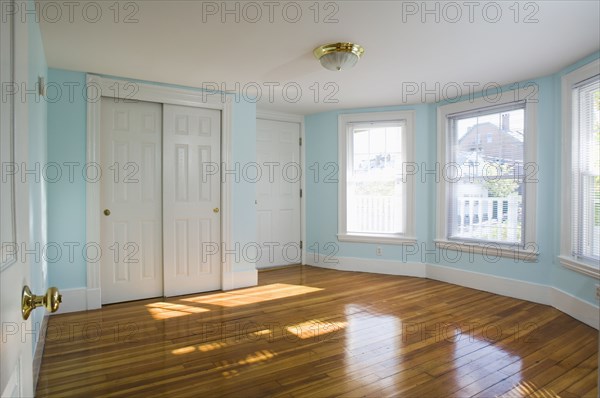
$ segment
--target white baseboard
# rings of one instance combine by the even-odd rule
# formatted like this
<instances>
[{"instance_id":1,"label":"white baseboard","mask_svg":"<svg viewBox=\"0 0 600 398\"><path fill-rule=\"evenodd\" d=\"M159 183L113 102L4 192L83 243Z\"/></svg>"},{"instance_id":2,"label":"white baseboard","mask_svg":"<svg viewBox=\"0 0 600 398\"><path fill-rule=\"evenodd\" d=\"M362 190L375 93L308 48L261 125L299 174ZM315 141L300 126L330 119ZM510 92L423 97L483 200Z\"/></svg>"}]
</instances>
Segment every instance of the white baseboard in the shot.
<instances>
[{"instance_id":1,"label":"white baseboard","mask_svg":"<svg viewBox=\"0 0 600 398\"><path fill-rule=\"evenodd\" d=\"M230 273L227 283L223 283L223 289L224 291L247 287L252 286L256 286L258 283L258 272L255 268L247 271L235 272Z\"/></svg>"},{"instance_id":2,"label":"white baseboard","mask_svg":"<svg viewBox=\"0 0 600 398\"><path fill-rule=\"evenodd\" d=\"M90 289L84 288L72 288L70 289L61 289L62 301L58 311L53 314L60 314L81 311L97 309L101 308L101 288ZM228 273L224 281L222 290L229 290L258 285L258 273L256 269L246 271Z\"/></svg>"},{"instance_id":3,"label":"white baseboard","mask_svg":"<svg viewBox=\"0 0 600 398\"><path fill-rule=\"evenodd\" d=\"M572 317L596 329L600 329L600 308L588 302L582 300L556 287L497 276L431 264L427 264L427 277L433 279L502 295L521 299L551 306Z\"/></svg>"},{"instance_id":4,"label":"white baseboard","mask_svg":"<svg viewBox=\"0 0 600 398\"><path fill-rule=\"evenodd\" d=\"M328 258L310 253L305 253L305 264L324 268L347 271L365 272L419 277L423 277L502 295L534 302L551 306L596 329L600 329L600 307L580 299L555 287L546 285L497 276L438 265L421 263L404 263L399 261L342 257Z\"/></svg>"},{"instance_id":5,"label":"white baseboard","mask_svg":"<svg viewBox=\"0 0 600 398\"><path fill-rule=\"evenodd\" d=\"M600 308L588 302L586 302L572 295L557 288L553 287L551 292L549 305L596 329L600 330Z\"/></svg>"},{"instance_id":6,"label":"white baseboard","mask_svg":"<svg viewBox=\"0 0 600 398\"><path fill-rule=\"evenodd\" d=\"M38 338L33 355L32 370L34 391L36 390L39 377L39 373L41 366L45 343L49 314L46 312L42 318L41 326L39 330Z\"/></svg>"},{"instance_id":7,"label":"white baseboard","mask_svg":"<svg viewBox=\"0 0 600 398\"><path fill-rule=\"evenodd\" d=\"M436 280L502 295L544 304L548 304L548 290L549 286L481 273L471 271L467 271L451 267L443 266L432 264L427 264L427 277Z\"/></svg>"},{"instance_id":8,"label":"white baseboard","mask_svg":"<svg viewBox=\"0 0 600 398\"><path fill-rule=\"evenodd\" d=\"M332 258L311 253L307 253L304 257L306 264L324 268L344 271L367 272L393 275L422 277L426 277L426 268L424 263L405 263L397 261L373 259L366 260L366 259L350 257L338 257Z\"/></svg>"},{"instance_id":9,"label":"white baseboard","mask_svg":"<svg viewBox=\"0 0 600 398\"><path fill-rule=\"evenodd\" d=\"M62 300L58 310L53 314L59 314L79 311L83 311L88 309L87 300L87 288L72 288L70 289L60 289L60 293L62 296Z\"/></svg>"},{"instance_id":10,"label":"white baseboard","mask_svg":"<svg viewBox=\"0 0 600 398\"><path fill-rule=\"evenodd\" d=\"M94 288L92 289L86 289L86 293L87 307L88 310L96 309L100 309L102 304L101 301L101 289L99 288Z\"/></svg>"}]
</instances>

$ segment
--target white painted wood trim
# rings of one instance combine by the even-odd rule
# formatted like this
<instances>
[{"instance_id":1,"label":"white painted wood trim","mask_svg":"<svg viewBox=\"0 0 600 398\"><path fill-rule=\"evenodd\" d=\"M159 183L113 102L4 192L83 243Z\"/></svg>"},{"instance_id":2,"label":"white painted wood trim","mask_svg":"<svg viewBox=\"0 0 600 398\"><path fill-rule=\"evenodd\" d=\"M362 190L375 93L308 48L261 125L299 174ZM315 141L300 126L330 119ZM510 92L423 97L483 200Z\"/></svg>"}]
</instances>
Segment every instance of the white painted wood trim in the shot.
<instances>
[{"instance_id":1,"label":"white painted wood trim","mask_svg":"<svg viewBox=\"0 0 600 398\"><path fill-rule=\"evenodd\" d=\"M300 218L301 220L301 239L302 243L301 252L301 264L305 264L304 252L303 248L307 246L307 238L306 223L307 219L306 204L307 193L306 188L306 180L305 175L306 175L305 171L302 175L300 183L303 194L301 198ZM304 117L302 117L302 121L300 123L300 136L302 144L300 148L300 152L301 170L306 170L306 149L305 126Z\"/></svg>"},{"instance_id":2,"label":"white painted wood trim","mask_svg":"<svg viewBox=\"0 0 600 398\"><path fill-rule=\"evenodd\" d=\"M497 294L552 306L561 311L596 329L600 329L600 307L580 299L555 287L546 285L497 276L427 263L416 263L388 260L369 259L348 257L327 257L317 253L305 252L306 264L318 267L343 271L364 272L427 278Z\"/></svg>"},{"instance_id":3,"label":"white painted wood trim","mask_svg":"<svg viewBox=\"0 0 600 398\"><path fill-rule=\"evenodd\" d=\"M591 266L575 259L572 256L572 224L571 220L572 216L572 149L572 86L598 74L600 70L600 60L597 59L561 77L561 113L562 117L561 152L561 235L559 262L565 267L577 272L600 279L600 268Z\"/></svg>"},{"instance_id":4,"label":"white painted wood trim","mask_svg":"<svg viewBox=\"0 0 600 398\"><path fill-rule=\"evenodd\" d=\"M407 237L403 235L381 234L351 234L347 233L345 234L337 234L338 241L343 242L370 243L393 244L414 244L418 241L413 237Z\"/></svg>"},{"instance_id":5,"label":"white painted wood trim","mask_svg":"<svg viewBox=\"0 0 600 398\"><path fill-rule=\"evenodd\" d=\"M102 96L116 98L198 107L221 110L222 124L222 163L228 166L231 162L231 130L232 106L230 97L197 90L170 87L120 79L115 79L88 74L86 83L87 101L86 163L98 162L100 158L99 145L101 100ZM72 308L63 304L61 310L68 312L101 308L100 268L98 262L87 262L87 284L85 289L67 289L67 298L72 295L69 301L78 300L78 304L73 304ZM86 182L86 243L100 242L100 183ZM222 241L224 247L232 247L231 226L232 213L231 202L232 183L221 183L222 205ZM231 264L226 260L222 262L222 289L230 289L236 287L233 277Z\"/></svg>"},{"instance_id":6,"label":"white painted wood trim","mask_svg":"<svg viewBox=\"0 0 600 398\"><path fill-rule=\"evenodd\" d=\"M14 24L15 16L5 13L0 29L0 46L2 50L0 54L0 76L3 86L3 97L0 106L0 126L2 136L10 140L10 144L1 148L3 155L9 155L8 159L3 156L1 162L15 162L15 124L16 102L15 98L17 93L8 96L9 84L17 84L15 77L16 73L14 69L15 59L14 53L15 49ZM17 247L16 204L16 175L11 176L5 181L3 172L2 191L2 210L3 216L9 215L10 221L3 217L2 224L3 232L9 232L9 236L3 235L0 250L0 274L11 266L17 263L16 249L13 254L9 254L8 247ZM19 7L10 0L2 4L7 10L11 7ZM3 146L6 141L2 140Z\"/></svg>"},{"instance_id":7,"label":"white painted wood trim","mask_svg":"<svg viewBox=\"0 0 600 398\"><path fill-rule=\"evenodd\" d=\"M551 286L507 278L431 264L427 264L427 277L433 279L498 294L552 306L561 311L596 329L600 329L600 307L582 300L555 287Z\"/></svg>"},{"instance_id":8,"label":"white painted wood trim","mask_svg":"<svg viewBox=\"0 0 600 398\"><path fill-rule=\"evenodd\" d=\"M558 257L561 265L565 267L583 274L594 278L600 280L600 268L587 264L571 256L565 256L561 255Z\"/></svg>"},{"instance_id":9,"label":"white painted wood trim","mask_svg":"<svg viewBox=\"0 0 600 398\"><path fill-rule=\"evenodd\" d=\"M33 357L32 371L33 377L33 386L34 390L36 390L39 377L39 374L41 367L45 345L47 328L49 316L49 313L45 312L42 318L41 325L39 325L39 329L36 327L33 328L38 330L38 338L37 343L34 350Z\"/></svg>"},{"instance_id":10,"label":"white painted wood trim","mask_svg":"<svg viewBox=\"0 0 600 398\"><path fill-rule=\"evenodd\" d=\"M258 119L262 119L274 121L279 121L286 122L297 123L304 124L304 116L284 113L267 111L257 110L256 117Z\"/></svg>"},{"instance_id":11,"label":"white painted wood trim","mask_svg":"<svg viewBox=\"0 0 600 398\"><path fill-rule=\"evenodd\" d=\"M504 100L493 103L487 101L482 97L455 103L448 104L437 108L437 166L442 167L448 162L446 149L447 145L446 135L447 127L447 116L456 113L494 106L500 106L518 101L526 101L525 113L526 129L524 144L524 160L526 164L533 163L537 166L537 106L538 98L530 98L530 93L526 90L510 90L502 93ZM536 222L537 218L537 182L532 180L525 183L526 194L524 206L525 210L525 246L537 246ZM445 182L440 179L437 188L436 201L437 205L436 228L436 241L446 241L448 228L447 221L447 191Z\"/></svg>"},{"instance_id":12,"label":"white painted wood trim","mask_svg":"<svg viewBox=\"0 0 600 398\"><path fill-rule=\"evenodd\" d=\"M404 262L391 260L375 259L369 259L350 257L330 257L319 253L305 252L305 256L307 264L312 266L343 271L362 272L375 273L401 276L426 277L426 264L417 262Z\"/></svg>"},{"instance_id":13,"label":"white painted wood trim","mask_svg":"<svg viewBox=\"0 0 600 398\"><path fill-rule=\"evenodd\" d=\"M86 243L99 243L101 231L100 226L100 184L87 179L86 182ZM99 164L100 160L100 109L101 101L87 101L86 164ZM100 272L99 263L88 261L86 268L87 289L96 289L100 290ZM86 303L86 309L94 309L101 308L101 298L98 294L98 301ZM97 77L92 75L87 75L86 82L88 86L97 83Z\"/></svg>"},{"instance_id":14,"label":"white painted wood trim","mask_svg":"<svg viewBox=\"0 0 600 398\"><path fill-rule=\"evenodd\" d=\"M221 194L221 236L224 247L232 247L232 201L231 194L233 191L233 184L231 179L222 179ZM231 169L232 163L232 139L231 135L232 119L232 100L229 98L222 113L221 134L221 160L223 167L227 170ZM227 255L226 257L221 249L221 271L222 275L221 280L221 285L223 290L229 290L234 288L235 284L233 279L232 266L231 261Z\"/></svg>"},{"instance_id":15,"label":"white painted wood trim","mask_svg":"<svg viewBox=\"0 0 600 398\"><path fill-rule=\"evenodd\" d=\"M249 270L231 273L230 277L231 281L231 286L227 288L223 287L223 291L237 289L254 286L258 285L258 270L254 269L253 270Z\"/></svg>"},{"instance_id":16,"label":"white painted wood trim","mask_svg":"<svg viewBox=\"0 0 600 398\"><path fill-rule=\"evenodd\" d=\"M389 243L393 240L397 242L411 242L416 234L415 205L416 197L415 176L411 176L407 179L404 215L405 225L405 233L399 236L380 234L381 240L374 240L375 234L348 234L346 217L347 211L346 183L347 179L347 159L351 154L348 145L348 123L366 122L404 121L406 130L405 143L407 149L405 162L414 164L416 155L415 138L415 129L416 111L410 110L408 111L374 112L345 114L339 114L338 119L338 225L338 237L341 241L377 243ZM364 236L365 240L358 240L358 236Z\"/></svg>"},{"instance_id":17,"label":"white painted wood trim","mask_svg":"<svg viewBox=\"0 0 600 398\"><path fill-rule=\"evenodd\" d=\"M221 110L224 109L228 96L215 95L213 92L183 88L172 87L130 80L103 77L98 75L88 74L86 90L87 98L88 102L99 102L102 97L117 98L127 100L135 100L205 108Z\"/></svg>"},{"instance_id":18,"label":"white painted wood trim","mask_svg":"<svg viewBox=\"0 0 600 398\"><path fill-rule=\"evenodd\" d=\"M62 296L62 300L61 304L59 308L56 312L51 314L51 316L66 313L82 311L92 309L87 301L87 289L84 287L80 288L61 289L60 292Z\"/></svg>"},{"instance_id":19,"label":"white painted wood trim","mask_svg":"<svg viewBox=\"0 0 600 398\"><path fill-rule=\"evenodd\" d=\"M490 243L473 243L461 241L435 240L436 247L446 250L452 250L470 253L474 253L492 257L502 257L511 258L517 260L523 260L526 262L537 262L537 258L539 254L537 247L527 247L523 248L516 246L507 246L499 244Z\"/></svg>"}]
</instances>

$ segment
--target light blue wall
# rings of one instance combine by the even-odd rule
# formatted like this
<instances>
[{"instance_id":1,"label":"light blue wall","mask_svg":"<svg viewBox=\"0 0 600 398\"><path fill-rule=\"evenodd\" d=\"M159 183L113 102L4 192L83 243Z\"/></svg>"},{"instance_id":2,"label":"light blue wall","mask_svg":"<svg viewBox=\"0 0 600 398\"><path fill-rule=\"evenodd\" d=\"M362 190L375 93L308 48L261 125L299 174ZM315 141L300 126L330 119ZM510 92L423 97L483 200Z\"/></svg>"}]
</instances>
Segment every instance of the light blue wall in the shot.
<instances>
[{"instance_id":1,"label":"light blue wall","mask_svg":"<svg viewBox=\"0 0 600 398\"><path fill-rule=\"evenodd\" d=\"M27 103L29 134L28 170L35 170L35 175L30 174L26 176L29 186L30 240L33 246L27 248L35 251L36 255L27 255L27 259L30 260L30 287L34 293L41 294L47 290L47 264L45 260L45 250L47 242L47 209L46 205L47 185L41 173L47 159L47 131L46 127L47 105L45 99L35 94L29 94L24 97ZM47 67L41 35L38 24L33 21L28 21L28 80L26 86L27 90L34 92L37 87L38 77L47 78ZM31 318L34 329L38 331L34 336L32 343L34 350L38 339L41 324L45 311L33 311Z\"/></svg>"},{"instance_id":2,"label":"light blue wall","mask_svg":"<svg viewBox=\"0 0 600 398\"><path fill-rule=\"evenodd\" d=\"M57 163L61 167L62 177L56 182L48 184L48 239L62 248L61 260L49 264L49 283L62 289L81 287L86 286L86 263L82 250L86 243L86 226L85 217L86 189L82 171L86 161L86 102L81 92L87 82L85 73L60 70L50 68L48 74L48 97L51 101L48 105L48 161ZM70 247L75 248L71 254ZM70 176L70 170L74 170Z\"/></svg>"},{"instance_id":3,"label":"light blue wall","mask_svg":"<svg viewBox=\"0 0 600 398\"><path fill-rule=\"evenodd\" d=\"M238 183L234 183L232 197L233 214L232 219L232 239L235 245L239 243L241 254L238 263L234 265L233 272L240 272L254 269L256 256L254 246L257 241L256 197L256 184L241 177ZM234 116L232 122L232 161L238 165L241 175L244 165L256 162L256 107L254 103L234 101L232 109ZM233 262L234 257L230 257ZM224 248L230 250L233 248Z\"/></svg>"},{"instance_id":4,"label":"light blue wall","mask_svg":"<svg viewBox=\"0 0 600 398\"><path fill-rule=\"evenodd\" d=\"M526 263L501 257L497 262L489 262L480 255L476 255L471 262L465 253L461 261L454 263L440 256L436 259L433 254L423 257L422 253L412 256L403 256L402 248L397 245L388 245L338 242L336 237L338 210L337 200L338 188L337 183L327 183L321 178L315 183L313 170L318 162L323 173L323 165L328 162L338 163L337 116L342 113L375 112L406 109L414 109L417 113L416 136L416 162L420 165L427 164L428 169L433 169L436 158L437 132L437 106L443 104L420 104L413 106L406 106L366 109L356 109L315 114L307 116L305 120L306 148L306 214L307 249L310 253L319 250L321 255L332 253L323 249L328 242L332 242L339 247L338 257L352 257L401 261L435 263L445 266L537 283L555 286L564 291L591 303L596 303L594 285L598 281L562 267L557 260L560 244L560 151L561 147L560 92L560 77L566 72L598 58L599 54L594 54L577 64L554 75L524 82L520 87L529 82L535 83L539 89L538 115L537 119L538 133L537 149L539 174L537 210L537 242L540 253L537 263ZM436 210L436 183L428 176L426 182L418 182L416 188L416 215L418 244L430 250L434 249ZM375 256L375 246L383 246L383 256ZM365 261L365 271L370 264ZM502 90L510 90L509 86Z\"/></svg>"},{"instance_id":5,"label":"light blue wall","mask_svg":"<svg viewBox=\"0 0 600 398\"><path fill-rule=\"evenodd\" d=\"M63 179L58 183L50 184L48 191L49 225L49 240L60 245L77 245L74 260L49 265L50 283L61 288L81 288L86 286L86 263L81 251L86 242L86 227L85 218L86 190L85 181L81 172L86 161L86 102L82 91L86 83L86 73L53 69L49 69L49 82L63 88L63 94L56 102L48 104L48 160L62 165L66 162L76 162L74 181ZM234 102L232 109L232 161L241 165L255 161L256 119L255 103ZM233 212L232 235L235 242L239 242L242 248L247 242L256 242L255 185L241 180L234 185L232 199ZM233 271L243 271L254 268L252 262L240 257L240 262L233 265ZM68 95L68 86L75 87L73 96ZM151 82L143 82L157 85L172 86ZM142 81L130 79L128 81Z\"/></svg>"}]
</instances>

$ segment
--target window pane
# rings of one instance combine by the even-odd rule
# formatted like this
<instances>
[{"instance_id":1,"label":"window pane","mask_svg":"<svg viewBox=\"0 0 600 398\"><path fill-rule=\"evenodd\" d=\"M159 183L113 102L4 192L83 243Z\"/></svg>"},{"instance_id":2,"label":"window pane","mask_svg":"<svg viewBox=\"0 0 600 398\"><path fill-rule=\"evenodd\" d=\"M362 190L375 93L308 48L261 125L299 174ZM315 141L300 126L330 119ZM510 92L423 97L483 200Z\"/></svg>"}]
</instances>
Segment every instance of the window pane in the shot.
<instances>
[{"instance_id":1,"label":"window pane","mask_svg":"<svg viewBox=\"0 0 600 398\"><path fill-rule=\"evenodd\" d=\"M600 79L596 79L586 83L574 90L573 129L573 196L572 200L573 206L573 255L596 261L600 260Z\"/></svg>"},{"instance_id":2,"label":"window pane","mask_svg":"<svg viewBox=\"0 0 600 398\"><path fill-rule=\"evenodd\" d=\"M347 184L347 231L351 233L402 233L403 190L401 173L403 160L402 145L402 126L391 126L387 122L385 126L379 126L375 124L369 128L355 129L351 131L353 165L348 169Z\"/></svg>"},{"instance_id":3,"label":"window pane","mask_svg":"<svg viewBox=\"0 0 600 398\"><path fill-rule=\"evenodd\" d=\"M523 219L524 188L523 184L524 144L524 106L519 109L514 109L475 116L450 118L449 145L449 158L451 163L444 166L444 175L449 184L450 200L449 204L448 237L453 239L486 241L505 243L523 243L524 236Z\"/></svg>"}]
</instances>

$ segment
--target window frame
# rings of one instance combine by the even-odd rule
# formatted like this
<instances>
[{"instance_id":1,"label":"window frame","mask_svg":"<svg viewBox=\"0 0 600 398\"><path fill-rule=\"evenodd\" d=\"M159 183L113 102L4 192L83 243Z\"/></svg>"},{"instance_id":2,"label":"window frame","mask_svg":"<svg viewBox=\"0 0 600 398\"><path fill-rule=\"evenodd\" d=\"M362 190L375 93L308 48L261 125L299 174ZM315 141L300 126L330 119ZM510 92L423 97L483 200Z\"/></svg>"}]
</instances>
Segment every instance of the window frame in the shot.
<instances>
[{"instance_id":1,"label":"window frame","mask_svg":"<svg viewBox=\"0 0 600 398\"><path fill-rule=\"evenodd\" d=\"M348 232L347 227L347 173L348 161L352 148L350 144L349 135L351 130L349 124L366 123L383 123L403 121L405 130L405 136L406 158L402 161L414 164L415 158L415 110L408 111L376 112L367 113L341 114L338 117L338 148L339 170L338 195L338 230L337 239L342 242L353 242L390 244L397 243L416 243L415 230L415 175L408 176L405 188L406 193L404 211L405 233L392 234L386 233L364 233Z\"/></svg>"},{"instance_id":2,"label":"window frame","mask_svg":"<svg viewBox=\"0 0 600 398\"><path fill-rule=\"evenodd\" d=\"M561 226L559 262L564 267L594 278L600 280L600 266L576 257L572 255L572 219L573 215L572 196L573 181L572 176L573 171L572 166L573 156L572 137L573 133L572 128L573 117L572 112L572 95L573 87L579 83L598 75L600 70L600 60L595 60L573 71L562 76L561 81L562 128L561 179Z\"/></svg>"},{"instance_id":3,"label":"window frame","mask_svg":"<svg viewBox=\"0 0 600 398\"><path fill-rule=\"evenodd\" d=\"M532 181L524 182L526 191L523 206L525 216L523 221L525 234L523 246L510 243L505 244L493 241L448 238L448 207L449 183L440 178L437 189L437 198L436 235L435 242L437 247L450 250L491 255L490 249L494 249L494 256L506 257L534 262L538 254L537 244L536 223L537 182L534 182L538 174ZM488 101L483 97L447 104L437 108L437 167L442 168L448 161L447 147L449 130L449 116L461 113L484 111L486 108L493 109L519 102L525 102L525 110L524 164L537 164L537 94L534 98L529 90L509 90L500 92L499 99L495 102Z\"/></svg>"}]
</instances>

